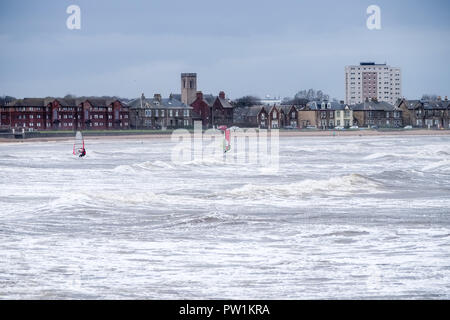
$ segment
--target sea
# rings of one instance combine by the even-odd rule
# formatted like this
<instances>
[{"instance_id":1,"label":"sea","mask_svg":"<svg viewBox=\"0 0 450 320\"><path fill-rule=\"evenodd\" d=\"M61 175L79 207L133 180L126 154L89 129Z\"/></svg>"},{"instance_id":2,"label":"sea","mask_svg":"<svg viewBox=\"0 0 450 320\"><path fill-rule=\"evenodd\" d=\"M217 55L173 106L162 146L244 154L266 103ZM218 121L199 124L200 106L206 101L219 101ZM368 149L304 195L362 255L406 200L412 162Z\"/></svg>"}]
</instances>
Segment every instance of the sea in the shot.
<instances>
[{"instance_id":1,"label":"sea","mask_svg":"<svg viewBox=\"0 0 450 320\"><path fill-rule=\"evenodd\" d=\"M344 137L331 135L322 137L279 137L279 164L277 170L269 170L256 164L230 163L216 158L173 162L171 153L178 143L167 138L86 139L87 157L80 159L72 154L73 141L22 142L0 143L0 299L338 299L450 299L450 136L364 136Z\"/></svg>"}]
</instances>

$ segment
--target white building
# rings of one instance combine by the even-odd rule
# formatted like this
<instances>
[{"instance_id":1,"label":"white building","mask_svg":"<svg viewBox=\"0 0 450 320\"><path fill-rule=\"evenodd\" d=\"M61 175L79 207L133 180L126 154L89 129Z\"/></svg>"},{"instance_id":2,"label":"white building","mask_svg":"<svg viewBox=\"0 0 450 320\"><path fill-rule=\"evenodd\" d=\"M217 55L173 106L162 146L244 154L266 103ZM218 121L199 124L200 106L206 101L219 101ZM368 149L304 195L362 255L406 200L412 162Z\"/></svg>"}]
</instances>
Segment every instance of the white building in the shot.
<instances>
[{"instance_id":1,"label":"white building","mask_svg":"<svg viewBox=\"0 0 450 320\"><path fill-rule=\"evenodd\" d=\"M266 95L264 98L259 100L259 103L263 105L271 106L275 105L277 106L281 105L282 101L281 97L271 97L270 95Z\"/></svg>"},{"instance_id":2,"label":"white building","mask_svg":"<svg viewBox=\"0 0 450 320\"><path fill-rule=\"evenodd\" d=\"M362 103L367 99L371 100L374 99L387 102L394 105L398 99L402 98L402 87L401 72L400 68L390 66L386 64L376 64L373 62L361 62L360 65L345 66L346 99L345 103L352 105Z\"/></svg>"}]
</instances>

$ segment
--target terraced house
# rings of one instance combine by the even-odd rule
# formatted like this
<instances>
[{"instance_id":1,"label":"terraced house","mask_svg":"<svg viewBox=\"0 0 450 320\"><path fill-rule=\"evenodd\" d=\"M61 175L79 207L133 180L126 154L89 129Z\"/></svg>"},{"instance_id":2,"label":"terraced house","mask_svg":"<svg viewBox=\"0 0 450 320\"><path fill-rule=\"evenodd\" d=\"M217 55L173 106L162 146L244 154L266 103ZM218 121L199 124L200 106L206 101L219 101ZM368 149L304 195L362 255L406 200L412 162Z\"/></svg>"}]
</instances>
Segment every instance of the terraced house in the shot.
<instances>
[{"instance_id":1,"label":"terraced house","mask_svg":"<svg viewBox=\"0 0 450 320\"><path fill-rule=\"evenodd\" d=\"M225 125L229 127L233 126L233 116L234 110L233 112L234 107L226 97L224 92L222 91L218 95L215 100L211 108L211 125L214 127Z\"/></svg>"},{"instance_id":2,"label":"terraced house","mask_svg":"<svg viewBox=\"0 0 450 320\"><path fill-rule=\"evenodd\" d=\"M352 126L353 126L353 110L347 105L341 104L337 105L337 103L334 107L335 111L335 127L341 127L348 128Z\"/></svg>"},{"instance_id":3,"label":"terraced house","mask_svg":"<svg viewBox=\"0 0 450 320\"><path fill-rule=\"evenodd\" d=\"M255 128L268 129L269 127L269 114L267 108L269 107L262 105L254 105L256 106L234 108L234 124L241 127L251 128Z\"/></svg>"},{"instance_id":4,"label":"terraced house","mask_svg":"<svg viewBox=\"0 0 450 320\"><path fill-rule=\"evenodd\" d=\"M281 120L281 114L278 108L275 105L271 107L268 112L268 128L273 129L278 129L280 128Z\"/></svg>"},{"instance_id":5,"label":"terraced house","mask_svg":"<svg viewBox=\"0 0 450 320\"><path fill-rule=\"evenodd\" d=\"M192 102L190 106L193 108L193 112L198 116L198 120L201 120L204 128L210 127L211 119L211 109L215 100L216 99L211 96L213 95L204 95L201 91L197 91L196 95L196 99Z\"/></svg>"},{"instance_id":6,"label":"terraced house","mask_svg":"<svg viewBox=\"0 0 450 320\"><path fill-rule=\"evenodd\" d=\"M392 128L399 128L403 126L402 111L397 105L395 106L383 101L384 102L380 102L375 100L367 101L363 103L355 105L351 107L353 111L354 119L354 124L360 127L369 127Z\"/></svg>"},{"instance_id":7,"label":"terraced house","mask_svg":"<svg viewBox=\"0 0 450 320\"><path fill-rule=\"evenodd\" d=\"M294 128L298 128L298 111L296 107L297 106L292 105L290 106L286 105L282 105L279 107L280 113L280 127L283 128L289 127Z\"/></svg>"},{"instance_id":8,"label":"terraced house","mask_svg":"<svg viewBox=\"0 0 450 320\"><path fill-rule=\"evenodd\" d=\"M404 125L408 125L419 128L450 129L450 102L446 96L443 101L440 97L435 101L408 100L404 99L400 100L397 105L402 111L402 116Z\"/></svg>"},{"instance_id":9,"label":"terraced house","mask_svg":"<svg viewBox=\"0 0 450 320\"><path fill-rule=\"evenodd\" d=\"M324 101L314 101L307 103L307 106L298 111L298 116L299 120L300 128L315 127L322 130L333 129L336 125L335 118L336 120L336 110L341 110L342 107L340 103L336 102Z\"/></svg>"},{"instance_id":10,"label":"terraced house","mask_svg":"<svg viewBox=\"0 0 450 320\"><path fill-rule=\"evenodd\" d=\"M130 115L131 127L137 129L164 129L185 128L192 127L193 108L176 99L171 95L167 98L162 98L160 94L154 94L154 98L148 99L142 94L140 98L134 100L129 103L130 109Z\"/></svg>"}]
</instances>

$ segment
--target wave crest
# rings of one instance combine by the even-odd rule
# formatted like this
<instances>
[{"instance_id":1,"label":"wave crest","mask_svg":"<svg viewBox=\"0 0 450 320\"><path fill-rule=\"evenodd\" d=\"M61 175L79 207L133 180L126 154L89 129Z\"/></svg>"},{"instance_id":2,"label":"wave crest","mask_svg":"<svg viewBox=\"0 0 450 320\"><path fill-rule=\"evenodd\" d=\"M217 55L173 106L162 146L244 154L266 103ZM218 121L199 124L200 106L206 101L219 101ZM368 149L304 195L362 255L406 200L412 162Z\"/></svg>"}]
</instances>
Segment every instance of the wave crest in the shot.
<instances>
[{"instance_id":1,"label":"wave crest","mask_svg":"<svg viewBox=\"0 0 450 320\"><path fill-rule=\"evenodd\" d=\"M262 185L248 184L242 187L225 192L225 195L240 198L258 199L261 198L294 198L316 194L320 195L343 196L354 193L380 193L382 187L381 183L358 174L345 175L347 176L334 177L327 180L313 180L309 179L294 183L279 185Z\"/></svg>"}]
</instances>

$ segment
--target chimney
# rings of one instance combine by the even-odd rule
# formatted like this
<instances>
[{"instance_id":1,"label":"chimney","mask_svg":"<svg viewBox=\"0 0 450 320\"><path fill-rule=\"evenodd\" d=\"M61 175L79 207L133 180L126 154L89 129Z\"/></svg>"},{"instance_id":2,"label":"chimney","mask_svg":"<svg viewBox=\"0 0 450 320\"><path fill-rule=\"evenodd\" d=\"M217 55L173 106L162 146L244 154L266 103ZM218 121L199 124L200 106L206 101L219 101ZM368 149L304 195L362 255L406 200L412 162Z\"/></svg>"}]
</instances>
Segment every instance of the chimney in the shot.
<instances>
[{"instance_id":1,"label":"chimney","mask_svg":"<svg viewBox=\"0 0 450 320\"><path fill-rule=\"evenodd\" d=\"M160 102L161 102L161 94L154 94L154 99Z\"/></svg>"},{"instance_id":2,"label":"chimney","mask_svg":"<svg viewBox=\"0 0 450 320\"><path fill-rule=\"evenodd\" d=\"M203 100L203 95L202 91L197 91L196 94L197 99L202 100Z\"/></svg>"},{"instance_id":3,"label":"chimney","mask_svg":"<svg viewBox=\"0 0 450 320\"><path fill-rule=\"evenodd\" d=\"M441 101L441 96L438 96L437 99L439 101Z\"/></svg>"},{"instance_id":4,"label":"chimney","mask_svg":"<svg viewBox=\"0 0 450 320\"><path fill-rule=\"evenodd\" d=\"M225 99L225 95L224 91L221 91L219 94L219 98L224 99Z\"/></svg>"},{"instance_id":5,"label":"chimney","mask_svg":"<svg viewBox=\"0 0 450 320\"><path fill-rule=\"evenodd\" d=\"M340 100L340 104L343 105L344 105L344 101L342 100Z\"/></svg>"},{"instance_id":6,"label":"chimney","mask_svg":"<svg viewBox=\"0 0 450 320\"><path fill-rule=\"evenodd\" d=\"M445 96L445 101L448 101L448 96Z\"/></svg>"},{"instance_id":7,"label":"chimney","mask_svg":"<svg viewBox=\"0 0 450 320\"><path fill-rule=\"evenodd\" d=\"M142 109L143 107L143 102L145 99L144 93L141 94L140 105Z\"/></svg>"}]
</instances>

